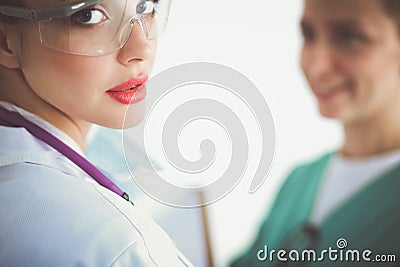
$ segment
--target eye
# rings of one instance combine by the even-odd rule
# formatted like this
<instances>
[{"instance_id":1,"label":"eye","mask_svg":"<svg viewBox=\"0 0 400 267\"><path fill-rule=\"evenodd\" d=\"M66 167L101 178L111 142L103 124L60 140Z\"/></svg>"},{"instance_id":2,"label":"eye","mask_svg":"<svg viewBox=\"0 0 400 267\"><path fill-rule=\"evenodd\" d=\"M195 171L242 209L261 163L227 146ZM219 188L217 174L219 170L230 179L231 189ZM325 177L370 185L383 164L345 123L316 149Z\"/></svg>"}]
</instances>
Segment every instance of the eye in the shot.
<instances>
[{"instance_id":1,"label":"eye","mask_svg":"<svg viewBox=\"0 0 400 267\"><path fill-rule=\"evenodd\" d=\"M364 34L357 31L346 29L342 30L339 30L341 31L334 33L332 37L333 39L332 41L338 46L339 46L345 49L352 49L357 47L361 47L366 44L368 43L368 39Z\"/></svg>"},{"instance_id":2,"label":"eye","mask_svg":"<svg viewBox=\"0 0 400 267\"><path fill-rule=\"evenodd\" d=\"M314 34L311 30L305 29L302 30L302 35L304 39L304 41L309 41L313 40L314 36Z\"/></svg>"},{"instance_id":3,"label":"eye","mask_svg":"<svg viewBox=\"0 0 400 267\"><path fill-rule=\"evenodd\" d=\"M360 38L359 34L351 31L346 30L339 32L337 37L339 40L351 42L354 41L359 40Z\"/></svg>"},{"instance_id":4,"label":"eye","mask_svg":"<svg viewBox=\"0 0 400 267\"><path fill-rule=\"evenodd\" d=\"M302 21L300 25L301 33L304 41L307 42L312 41L315 37L315 33L313 28L308 22L304 21Z\"/></svg>"},{"instance_id":5,"label":"eye","mask_svg":"<svg viewBox=\"0 0 400 267\"><path fill-rule=\"evenodd\" d=\"M315 35L312 29L308 27L302 27L301 29L301 33L304 41L309 42L307 41L312 41L315 37Z\"/></svg>"},{"instance_id":6,"label":"eye","mask_svg":"<svg viewBox=\"0 0 400 267\"><path fill-rule=\"evenodd\" d=\"M136 7L136 13L139 14L151 14L155 13L155 5L154 1L149 1L143 0L139 2L139 3Z\"/></svg>"},{"instance_id":7,"label":"eye","mask_svg":"<svg viewBox=\"0 0 400 267\"><path fill-rule=\"evenodd\" d=\"M82 10L76 13L71 16L72 20L77 23L83 25L95 25L107 20L107 17L102 10L101 10L93 8L92 9L88 9Z\"/></svg>"}]
</instances>

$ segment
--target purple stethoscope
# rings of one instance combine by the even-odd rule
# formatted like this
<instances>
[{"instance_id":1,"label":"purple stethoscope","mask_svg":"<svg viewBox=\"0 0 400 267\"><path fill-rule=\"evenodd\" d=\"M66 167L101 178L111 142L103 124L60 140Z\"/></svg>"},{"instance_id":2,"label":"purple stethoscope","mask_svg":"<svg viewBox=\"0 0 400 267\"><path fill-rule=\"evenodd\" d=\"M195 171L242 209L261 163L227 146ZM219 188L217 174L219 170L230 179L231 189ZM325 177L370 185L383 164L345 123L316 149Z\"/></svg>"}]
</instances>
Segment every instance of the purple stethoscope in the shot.
<instances>
[{"instance_id":1,"label":"purple stethoscope","mask_svg":"<svg viewBox=\"0 0 400 267\"><path fill-rule=\"evenodd\" d=\"M4 126L15 127L21 127L25 128L28 132L38 139L44 142L62 154L70 160L79 167L102 186L112 191L126 200L129 201L129 197L127 193L122 190L116 185L96 167L86 159L63 142L42 128L28 120L16 113L8 111L8 110L0 106L0 125Z\"/></svg>"}]
</instances>

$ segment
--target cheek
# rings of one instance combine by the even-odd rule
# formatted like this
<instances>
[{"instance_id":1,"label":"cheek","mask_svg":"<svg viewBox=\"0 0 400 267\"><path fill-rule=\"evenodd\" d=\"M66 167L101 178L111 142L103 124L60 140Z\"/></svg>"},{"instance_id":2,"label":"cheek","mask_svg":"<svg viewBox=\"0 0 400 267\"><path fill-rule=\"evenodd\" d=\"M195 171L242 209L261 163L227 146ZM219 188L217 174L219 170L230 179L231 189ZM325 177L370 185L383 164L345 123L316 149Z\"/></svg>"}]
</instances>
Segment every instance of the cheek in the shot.
<instances>
[{"instance_id":1,"label":"cheek","mask_svg":"<svg viewBox=\"0 0 400 267\"><path fill-rule=\"evenodd\" d=\"M46 47L40 43L39 35L37 31L32 30L27 33L26 40L30 40L22 44L23 54L21 57L22 66L21 67L28 82L33 90L44 91L48 93L55 90L60 91L67 90L71 93L76 90L75 97L85 95L85 91L108 89L127 78L128 75L136 72L122 67L116 59L116 55L109 55L98 57L90 57L73 55L57 51ZM152 54L149 59L141 63L140 70L147 73L151 72L155 59L157 48L157 40L151 40L150 44L152 48Z\"/></svg>"},{"instance_id":2,"label":"cheek","mask_svg":"<svg viewBox=\"0 0 400 267\"><path fill-rule=\"evenodd\" d=\"M147 66L145 68L148 73L151 73L152 67L153 69L154 61L155 63L157 53L158 41L156 38L155 40L153 40L149 41L150 45L152 48L152 53L149 60L146 62Z\"/></svg>"},{"instance_id":3,"label":"cheek","mask_svg":"<svg viewBox=\"0 0 400 267\"><path fill-rule=\"evenodd\" d=\"M375 93L387 93L395 87L399 87L400 75L400 59L399 55L390 54L385 57L384 56L372 58L371 57L370 61L365 63L364 71L364 75L371 84Z\"/></svg>"},{"instance_id":4,"label":"cheek","mask_svg":"<svg viewBox=\"0 0 400 267\"><path fill-rule=\"evenodd\" d=\"M310 73L309 66L310 62L309 61L309 57L307 51L303 45L303 47L300 55L299 64L304 76L308 82L308 83L312 82L310 80Z\"/></svg>"},{"instance_id":5,"label":"cheek","mask_svg":"<svg viewBox=\"0 0 400 267\"><path fill-rule=\"evenodd\" d=\"M34 91L36 96L67 114L98 124L110 127L117 128L121 127L126 109L114 103L105 93L105 91L133 76L138 71L142 71L150 74L154 62L157 45L157 41L152 41L153 54L146 61L140 62L132 62L132 65L126 66L119 63L115 54L98 57L89 57L72 55L54 50L46 47L34 36L30 36L29 42L23 45L24 54L21 58L22 66L21 68L30 88ZM143 116L144 109L141 104L132 109L136 115L132 117L131 125L137 124Z\"/></svg>"},{"instance_id":6,"label":"cheek","mask_svg":"<svg viewBox=\"0 0 400 267\"><path fill-rule=\"evenodd\" d=\"M348 63L348 71L351 81L355 86L353 97L353 100L358 108L366 114L371 114L377 112L392 102L400 100L400 60L393 54L385 54L383 50L382 53L372 55L361 60L354 59L353 61L349 60Z\"/></svg>"},{"instance_id":7,"label":"cheek","mask_svg":"<svg viewBox=\"0 0 400 267\"><path fill-rule=\"evenodd\" d=\"M21 68L31 88L35 91L41 91L49 93L53 91L73 90L82 91L83 87L88 88L94 88L110 75L108 73L111 68L106 68L103 66L111 66L113 57L112 56L96 57L88 57L72 55L54 50L41 44L39 34L36 28L24 33L25 37L22 45Z\"/></svg>"},{"instance_id":8,"label":"cheek","mask_svg":"<svg viewBox=\"0 0 400 267\"><path fill-rule=\"evenodd\" d=\"M302 46L299 62L300 67L304 74L305 73L306 75L307 59L307 55L306 51L304 47L304 44L303 47Z\"/></svg>"},{"instance_id":9,"label":"cheek","mask_svg":"<svg viewBox=\"0 0 400 267\"><path fill-rule=\"evenodd\" d=\"M76 56L59 52L48 48L40 44L30 47L31 51L35 51L35 53L30 53L24 61L23 70L25 76L32 90L41 97L54 104L64 102L69 98L75 101L76 99L87 98L88 93L93 90L98 90L103 89L102 86L106 86L102 80L109 76L108 69L103 67L111 64L107 57L95 58Z\"/></svg>"}]
</instances>

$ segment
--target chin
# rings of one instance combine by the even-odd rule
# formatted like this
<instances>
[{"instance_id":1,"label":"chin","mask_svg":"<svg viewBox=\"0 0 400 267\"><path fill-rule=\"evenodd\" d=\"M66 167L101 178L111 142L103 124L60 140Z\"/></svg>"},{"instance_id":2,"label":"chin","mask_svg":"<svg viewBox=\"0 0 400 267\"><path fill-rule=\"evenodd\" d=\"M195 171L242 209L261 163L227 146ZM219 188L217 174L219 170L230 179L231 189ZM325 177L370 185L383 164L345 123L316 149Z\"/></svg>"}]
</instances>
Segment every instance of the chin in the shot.
<instances>
[{"instance_id":1,"label":"chin","mask_svg":"<svg viewBox=\"0 0 400 267\"><path fill-rule=\"evenodd\" d=\"M106 118L103 118L95 122L94 123L104 127L115 129L128 129L136 126L141 123L144 117L145 113L145 101L141 101L141 102L127 106L122 109L116 111L112 113L107 113Z\"/></svg>"},{"instance_id":2,"label":"chin","mask_svg":"<svg viewBox=\"0 0 400 267\"><path fill-rule=\"evenodd\" d=\"M346 116L345 115L342 109L336 108L331 108L333 107L327 108L329 107L323 107L320 105L319 109L320 115L326 118L332 119L336 119L341 121L345 119Z\"/></svg>"},{"instance_id":3,"label":"chin","mask_svg":"<svg viewBox=\"0 0 400 267\"><path fill-rule=\"evenodd\" d=\"M94 123L96 124L107 128L118 129L127 129L132 128L136 126L142 122L144 116L137 115L135 116L128 116L130 117L126 119L124 118L116 119L99 122Z\"/></svg>"},{"instance_id":4,"label":"chin","mask_svg":"<svg viewBox=\"0 0 400 267\"><path fill-rule=\"evenodd\" d=\"M123 124L122 128L127 129L134 127L141 123L145 115L146 107L146 103L144 99L140 102L135 104L130 105L126 111L124 118Z\"/></svg>"},{"instance_id":5,"label":"chin","mask_svg":"<svg viewBox=\"0 0 400 267\"><path fill-rule=\"evenodd\" d=\"M143 120L145 112L146 111L141 109L137 110L137 109L131 111L130 109L125 113L120 113L114 116L112 116L112 115L107 118L100 121L94 123L104 127L115 129L128 129L134 127L139 124Z\"/></svg>"},{"instance_id":6,"label":"chin","mask_svg":"<svg viewBox=\"0 0 400 267\"><path fill-rule=\"evenodd\" d=\"M143 117L145 116L132 116L124 120L123 126L119 129L129 129L134 127L141 123L143 121Z\"/></svg>"},{"instance_id":7,"label":"chin","mask_svg":"<svg viewBox=\"0 0 400 267\"><path fill-rule=\"evenodd\" d=\"M351 112L349 109L346 113L344 109L340 110L324 110L320 109L320 113L324 118L331 119L335 120L339 122L344 126L349 125L355 122L356 122L355 114Z\"/></svg>"}]
</instances>

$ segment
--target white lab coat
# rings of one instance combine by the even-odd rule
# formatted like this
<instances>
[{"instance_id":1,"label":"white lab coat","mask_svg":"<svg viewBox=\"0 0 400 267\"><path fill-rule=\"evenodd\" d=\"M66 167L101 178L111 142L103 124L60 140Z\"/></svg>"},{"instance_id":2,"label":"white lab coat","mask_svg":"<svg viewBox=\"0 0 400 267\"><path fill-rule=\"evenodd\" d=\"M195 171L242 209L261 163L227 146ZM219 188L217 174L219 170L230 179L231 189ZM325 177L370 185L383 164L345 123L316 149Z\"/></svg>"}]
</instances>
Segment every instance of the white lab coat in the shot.
<instances>
[{"instance_id":1,"label":"white lab coat","mask_svg":"<svg viewBox=\"0 0 400 267\"><path fill-rule=\"evenodd\" d=\"M101 186L61 154L33 136L23 128L16 128L0 126L0 266L20 266L163 266L169 267L184 266L178 258L179 253L163 230L154 222L135 207L111 191ZM44 121L25 111L1 102L0 105L10 110L17 111L30 120L44 128L81 153L76 143L62 132Z\"/></svg>"}]
</instances>

